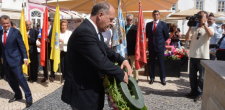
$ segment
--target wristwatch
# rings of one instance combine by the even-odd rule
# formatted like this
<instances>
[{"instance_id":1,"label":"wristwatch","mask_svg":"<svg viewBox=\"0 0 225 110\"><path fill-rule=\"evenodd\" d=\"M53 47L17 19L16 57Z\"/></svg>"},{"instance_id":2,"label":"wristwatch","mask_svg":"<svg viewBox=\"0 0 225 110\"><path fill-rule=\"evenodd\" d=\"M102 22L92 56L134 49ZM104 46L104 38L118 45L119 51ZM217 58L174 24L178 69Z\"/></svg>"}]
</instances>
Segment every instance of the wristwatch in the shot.
<instances>
[{"instance_id":1,"label":"wristwatch","mask_svg":"<svg viewBox=\"0 0 225 110\"><path fill-rule=\"evenodd\" d=\"M201 24L204 26L205 24L206 23Z\"/></svg>"}]
</instances>

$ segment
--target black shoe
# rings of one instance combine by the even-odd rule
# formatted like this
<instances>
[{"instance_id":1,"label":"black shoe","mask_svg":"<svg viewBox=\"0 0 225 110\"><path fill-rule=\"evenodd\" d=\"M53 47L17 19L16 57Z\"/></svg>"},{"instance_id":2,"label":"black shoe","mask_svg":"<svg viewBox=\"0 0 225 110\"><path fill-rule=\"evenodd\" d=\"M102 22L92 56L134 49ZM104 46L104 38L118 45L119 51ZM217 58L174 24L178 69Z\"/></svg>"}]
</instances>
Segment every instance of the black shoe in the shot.
<instances>
[{"instance_id":1,"label":"black shoe","mask_svg":"<svg viewBox=\"0 0 225 110\"><path fill-rule=\"evenodd\" d=\"M165 81L161 81L161 84L165 86L166 84L166 82Z\"/></svg>"},{"instance_id":2,"label":"black shoe","mask_svg":"<svg viewBox=\"0 0 225 110\"><path fill-rule=\"evenodd\" d=\"M40 81L42 82L46 82L47 78L44 78Z\"/></svg>"},{"instance_id":3,"label":"black shoe","mask_svg":"<svg viewBox=\"0 0 225 110\"><path fill-rule=\"evenodd\" d=\"M9 100L8 103L15 102L13 101L21 100L23 98L21 97L17 98L14 98Z\"/></svg>"},{"instance_id":4,"label":"black shoe","mask_svg":"<svg viewBox=\"0 0 225 110\"><path fill-rule=\"evenodd\" d=\"M150 80L149 84L153 84L154 80Z\"/></svg>"},{"instance_id":5,"label":"black shoe","mask_svg":"<svg viewBox=\"0 0 225 110\"><path fill-rule=\"evenodd\" d=\"M185 97L189 98L193 98L199 96L191 93L188 94L186 94Z\"/></svg>"},{"instance_id":6,"label":"black shoe","mask_svg":"<svg viewBox=\"0 0 225 110\"><path fill-rule=\"evenodd\" d=\"M138 80L135 81L138 83Z\"/></svg>"},{"instance_id":7,"label":"black shoe","mask_svg":"<svg viewBox=\"0 0 225 110\"><path fill-rule=\"evenodd\" d=\"M198 102L202 101L202 97L201 96L197 96L194 100L194 102Z\"/></svg>"},{"instance_id":8,"label":"black shoe","mask_svg":"<svg viewBox=\"0 0 225 110\"><path fill-rule=\"evenodd\" d=\"M37 78L36 80L32 80L32 82L37 82Z\"/></svg>"},{"instance_id":9,"label":"black shoe","mask_svg":"<svg viewBox=\"0 0 225 110\"><path fill-rule=\"evenodd\" d=\"M26 108L30 107L32 105L32 101L26 101Z\"/></svg>"},{"instance_id":10,"label":"black shoe","mask_svg":"<svg viewBox=\"0 0 225 110\"><path fill-rule=\"evenodd\" d=\"M28 77L27 81L31 81L32 80Z\"/></svg>"}]
</instances>

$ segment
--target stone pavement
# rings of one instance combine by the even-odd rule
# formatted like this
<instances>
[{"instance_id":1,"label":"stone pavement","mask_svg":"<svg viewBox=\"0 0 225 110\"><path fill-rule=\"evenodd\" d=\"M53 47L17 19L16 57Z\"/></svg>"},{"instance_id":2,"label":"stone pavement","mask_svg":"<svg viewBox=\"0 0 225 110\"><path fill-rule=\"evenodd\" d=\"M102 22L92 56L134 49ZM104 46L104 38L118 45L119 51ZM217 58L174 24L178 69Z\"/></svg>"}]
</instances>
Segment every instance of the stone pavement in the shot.
<instances>
[{"instance_id":1,"label":"stone pavement","mask_svg":"<svg viewBox=\"0 0 225 110\"><path fill-rule=\"evenodd\" d=\"M9 99L13 98L14 96L14 94L12 90L7 81L3 80L0 80L0 110L20 110L26 107L25 102L26 102L25 98L24 93L21 87L20 88L23 94L23 98L22 100L11 103L8 103ZM42 77L43 79L43 74L39 73L38 77L38 81L36 82L30 83L32 82L28 82L29 87L31 91L33 99L33 102L35 102L48 95L53 92L57 89L62 86L62 85L59 80L59 75L56 76L56 81L52 83L41 83ZM26 79L29 76L25 75Z\"/></svg>"},{"instance_id":2,"label":"stone pavement","mask_svg":"<svg viewBox=\"0 0 225 110\"><path fill-rule=\"evenodd\" d=\"M193 99L189 99L182 96L190 92L188 73L186 72L182 72L180 78L171 77L167 77L166 79L167 85L165 86L161 85L159 78L157 76L153 85L149 85L147 81L146 80L146 76L140 76L139 85L143 93L145 99L145 103L148 109L149 110L199 110L201 107L201 103L197 103L193 102ZM33 99L34 104L29 108L24 110L71 110L70 106L62 102L60 97L61 97L62 86L59 81L56 81L52 83L46 84L48 83L39 83L43 76L44 75L40 74L39 79L37 83L30 83L29 81L29 86L31 90L34 101ZM13 93L7 82L3 80L0 80L0 101L1 107L0 105L0 110L19 110L25 108L25 101L24 99L20 101L11 103L8 103L8 100L13 97ZM108 106L107 101L105 101L105 105L104 110L110 110ZM143 73L143 69L140 69L142 70L138 72L141 74ZM58 75L56 80L60 80Z\"/></svg>"}]
</instances>

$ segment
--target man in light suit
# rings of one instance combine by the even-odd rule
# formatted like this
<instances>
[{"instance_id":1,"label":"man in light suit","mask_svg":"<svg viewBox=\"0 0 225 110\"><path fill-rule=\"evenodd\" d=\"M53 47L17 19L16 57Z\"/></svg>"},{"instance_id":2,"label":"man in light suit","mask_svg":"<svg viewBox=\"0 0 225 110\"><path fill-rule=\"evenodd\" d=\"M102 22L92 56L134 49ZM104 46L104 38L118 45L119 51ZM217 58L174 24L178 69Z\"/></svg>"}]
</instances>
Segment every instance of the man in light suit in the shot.
<instances>
[{"instance_id":1,"label":"man in light suit","mask_svg":"<svg viewBox=\"0 0 225 110\"><path fill-rule=\"evenodd\" d=\"M114 77L119 82L123 81L128 83L128 75L121 69L122 68L125 67L128 69L128 74L130 75L132 74L132 70L127 60L124 59L120 54L116 53L112 50L104 43L104 39L101 33L106 31L109 26L113 24L113 20L115 17L115 10L112 5L105 1L101 1L94 5L91 13L91 17L89 19L85 19L81 25L73 32L68 42L67 55L67 71L64 85L62 93L62 100L66 103L71 105L74 110L102 110L104 105L104 96L105 96L102 77L106 75ZM121 68L113 63L117 61L120 65L121 64Z\"/></svg>"},{"instance_id":2,"label":"man in light suit","mask_svg":"<svg viewBox=\"0 0 225 110\"><path fill-rule=\"evenodd\" d=\"M149 72L151 80L150 80L149 84L153 84L155 77L155 65L156 57L159 63L160 74L160 78L162 85L166 85L165 78L166 77L165 74L164 60L165 42L169 37L169 33L168 28L166 23L159 20L160 14L161 13L157 10L154 10L152 14L154 21L147 23L146 28L146 35L148 39L148 43L149 57L149 67L148 67L150 71Z\"/></svg>"},{"instance_id":3,"label":"man in light suit","mask_svg":"<svg viewBox=\"0 0 225 110\"><path fill-rule=\"evenodd\" d=\"M21 86L25 94L26 102L26 107L30 107L32 104L32 98L31 93L26 80L23 74L22 69L22 64L28 65L27 54L27 53L20 31L14 28L10 27L10 19L8 16L4 15L2 15L1 18L1 24L3 27L3 31L0 31L0 39L2 40L0 43L0 54L3 59L3 61L4 71L7 79L10 86L14 92L15 93L14 98L9 100L9 103L18 100L22 99L22 93L19 87L19 85Z\"/></svg>"},{"instance_id":4,"label":"man in light suit","mask_svg":"<svg viewBox=\"0 0 225 110\"><path fill-rule=\"evenodd\" d=\"M37 50L36 42L37 38L37 34L35 30L31 28L31 21L27 20L26 23L26 27L28 36L29 48L29 54L31 62L30 65L30 71L29 71L31 75L31 77L32 78L28 78L28 81L31 79L31 81L36 82L37 80L38 75L37 74L37 66L38 62L37 62L38 60L37 53L38 55Z\"/></svg>"}]
</instances>

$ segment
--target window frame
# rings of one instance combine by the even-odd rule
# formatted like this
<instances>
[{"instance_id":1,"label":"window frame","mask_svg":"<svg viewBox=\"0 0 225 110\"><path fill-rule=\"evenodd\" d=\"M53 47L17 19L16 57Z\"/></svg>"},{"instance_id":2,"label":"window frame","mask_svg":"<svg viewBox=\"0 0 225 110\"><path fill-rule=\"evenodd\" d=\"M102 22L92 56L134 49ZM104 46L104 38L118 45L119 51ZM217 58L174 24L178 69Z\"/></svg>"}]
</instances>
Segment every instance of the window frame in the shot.
<instances>
[{"instance_id":1,"label":"window frame","mask_svg":"<svg viewBox=\"0 0 225 110\"><path fill-rule=\"evenodd\" d=\"M195 6L196 9L200 9L200 10L203 10L203 6L205 5L203 3L204 3L203 0L196 0L196 5ZM199 8L197 7L197 1L198 3L201 3L198 5L199 6ZM200 4L201 4L201 7L200 7ZM201 8L201 9L200 8Z\"/></svg>"},{"instance_id":2,"label":"window frame","mask_svg":"<svg viewBox=\"0 0 225 110\"><path fill-rule=\"evenodd\" d=\"M218 0L218 5L217 13L218 12L225 12L225 0ZM222 7L222 3L220 4L219 3L221 2L224 2L224 8L223 8ZM222 10L221 9L222 9L224 10L222 11L218 11L220 10L218 9ZM221 5L221 8L219 8L219 5L220 7Z\"/></svg>"}]
</instances>

